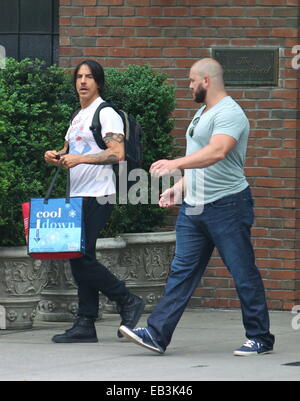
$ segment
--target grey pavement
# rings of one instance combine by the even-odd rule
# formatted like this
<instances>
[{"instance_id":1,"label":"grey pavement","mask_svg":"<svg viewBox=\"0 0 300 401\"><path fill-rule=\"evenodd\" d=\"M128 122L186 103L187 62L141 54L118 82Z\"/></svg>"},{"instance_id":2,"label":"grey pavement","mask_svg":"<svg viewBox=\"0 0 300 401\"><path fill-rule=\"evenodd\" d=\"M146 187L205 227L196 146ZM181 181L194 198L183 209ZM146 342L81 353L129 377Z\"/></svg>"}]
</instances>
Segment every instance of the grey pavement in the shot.
<instances>
[{"instance_id":1,"label":"grey pavement","mask_svg":"<svg viewBox=\"0 0 300 401\"><path fill-rule=\"evenodd\" d=\"M70 327L70 323L52 323L36 320L32 330L20 331L0 331L0 381L102 381L109 382L120 381L124 382L135 381L151 382L172 381L295 381L300 381L300 327L300 316L287 311L270 311L271 331L276 337L276 344L273 354L247 357L233 356L232 351L242 345L245 339L239 310L188 309L184 314L174 334L172 342L164 355L159 355L124 340L120 341L115 335L120 321L118 315L104 315L102 320L97 322L97 328L99 343L93 344L53 344L50 337ZM145 326L147 315L144 314L138 326ZM298 366L288 366L284 364L298 362ZM294 318L294 328L291 326Z\"/></svg>"}]
</instances>

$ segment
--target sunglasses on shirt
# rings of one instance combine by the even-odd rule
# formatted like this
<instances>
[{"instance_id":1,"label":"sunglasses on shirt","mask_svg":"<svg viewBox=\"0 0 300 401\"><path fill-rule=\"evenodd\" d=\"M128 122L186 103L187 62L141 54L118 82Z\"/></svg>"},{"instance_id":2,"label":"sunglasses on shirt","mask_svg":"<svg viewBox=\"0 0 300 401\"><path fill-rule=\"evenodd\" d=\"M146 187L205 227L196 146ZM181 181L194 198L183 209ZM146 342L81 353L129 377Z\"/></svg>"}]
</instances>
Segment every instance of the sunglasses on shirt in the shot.
<instances>
[{"instance_id":1,"label":"sunglasses on shirt","mask_svg":"<svg viewBox=\"0 0 300 401\"><path fill-rule=\"evenodd\" d=\"M192 122L192 127L190 127L189 132L190 133L188 133L191 138L192 138L194 134L194 130L200 119L200 117L196 117Z\"/></svg>"}]
</instances>

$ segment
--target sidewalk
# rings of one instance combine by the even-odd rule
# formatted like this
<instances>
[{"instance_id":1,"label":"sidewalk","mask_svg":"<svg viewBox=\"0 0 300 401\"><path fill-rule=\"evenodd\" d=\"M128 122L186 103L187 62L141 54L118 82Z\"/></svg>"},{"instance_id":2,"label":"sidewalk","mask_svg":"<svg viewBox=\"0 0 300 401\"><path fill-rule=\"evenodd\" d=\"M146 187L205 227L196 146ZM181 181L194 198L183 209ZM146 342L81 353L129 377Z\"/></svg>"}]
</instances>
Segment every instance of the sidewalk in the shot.
<instances>
[{"instance_id":1,"label":"sidewalk","mask_svg":"<svg viewBox=\"0 0 300 401\"><path fill-rule=\"evenodd\" d=\"M70 327L70 323L48 323L36 321L33 329L25 331L0 331L0 381L158 381L205 381L224 380L228 381L249 380L300 381L300 330L292 329L292 319L296 318L300 324L300 316L287 312L270 312L271 330L276 337L274 353L267 355L244 357L233 356L232 351L242 345L244 337L240 311L232 310L228 311L199 309L185 312L176 330L171 344L164 355L158 355L126 341L117 339L116 333L119 322L119 315L106 315L97 325L99 344L52 344L51 337L55 334L60 333ZM145 323L148 315L144 315L139 324L142 327ZM298 366L284 366L285 363L299 362Z\"/></svg>"}]
</instances>

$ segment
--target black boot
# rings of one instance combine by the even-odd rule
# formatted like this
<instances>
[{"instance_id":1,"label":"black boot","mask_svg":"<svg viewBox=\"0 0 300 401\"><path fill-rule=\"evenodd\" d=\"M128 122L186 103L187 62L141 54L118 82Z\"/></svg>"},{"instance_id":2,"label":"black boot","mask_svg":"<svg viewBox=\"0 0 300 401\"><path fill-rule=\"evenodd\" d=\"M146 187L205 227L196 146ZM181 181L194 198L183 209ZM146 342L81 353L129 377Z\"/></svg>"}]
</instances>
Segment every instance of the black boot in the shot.
<instances>
[{"instance_id":1,"label":"black boot","mask_svg":"<svg viewBox=\"0 0 300 401\"><path fill-rule=\"evenodd\" d=\"M83 317L78 317L74 323L74 325L63 334L59 335L55 335L52 339L53 342L58 343L93 343L98 342L97 334L94 323L94 319Z\"/></svg>"},{"instance_id":2,"label":"black boot","mask_svg":"<svg viewBox=\"0 0 300 401\"><path fill-rule=\"evenodd\" d=\"M144 310L146 302L141 298L133 294L129 294L126 298L123 304L117 303L117 309L120 314L122 320L120 324L132 329L133 329L138 322ZM117 334L119 338L123 337L122 333L118 330Z\"/></svg>"}]
</instances>

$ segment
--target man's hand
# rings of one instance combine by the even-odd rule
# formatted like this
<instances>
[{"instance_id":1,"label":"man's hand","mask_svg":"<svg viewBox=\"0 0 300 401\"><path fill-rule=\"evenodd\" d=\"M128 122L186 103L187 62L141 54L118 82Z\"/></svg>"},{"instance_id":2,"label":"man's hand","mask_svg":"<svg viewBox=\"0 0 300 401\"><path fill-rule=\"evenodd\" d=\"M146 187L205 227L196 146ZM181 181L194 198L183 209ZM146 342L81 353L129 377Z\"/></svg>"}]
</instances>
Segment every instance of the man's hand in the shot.
<instances>
[{"instance_id":1,"label":"man's hand","mask_svg":"<svg viewBox=\"0 0 300 401\"><path fill-rule=\"evenodd\" d=\"M177 189L173 187L169 189L168 189L161 194L160 197L158 204L161 208L171 208L177 205L181 205L183 201L183 193L181 190L177 190Z\"/></svg>"},{"instance_id":2,"label":"man's hand","mask_svg":"<svg viewBox=\"0 0 300 401\"><path fill-rule=\"evenodd\" d=\"M59 165L68 169L71 168L72 168L84 162L81 155L67 154L62 156L61 156L59 161Z\"/></svg>"},{"instance_id":3,"label":"man's hand","mask_svg":"<svg viewBox=\"0 0 300 401\"><path fill-rule=\"evenodd\" d=\"M172 174L173 174L179 171L178 167L178 163L177 159L173 160L169 160L163 159L155 162L151 165L150 170L150 174L155 177L161 177L165 175Z\"/></svg>"},{"instance_id":4,"label":"man's hand","mask_svg":"<svg viewBox=\"0 0 300 401\"><path fill-rule=\"evenodd\" d=\"M69 146L67 141L65 141L64 146L60 151L52 150L46 151L44 155L44 159L46 162L47 163L54 165L57 167L61 166L61 157L67 153L68 149Z\"/></svg>"},{"instance_id":5,"label":"man's hand","mask_svg":"<svg viewBox=\"0 0 300 401\"><path fill-rule=\"evenodd\" d=\"M44 159L46 162L47 163L57 166L57 167L60 166L60 153L55 150L48 150L44 155Z\"/></svg>"},{"instance_id":6,"label":"man's hand","mask_svg":"<svg viewBox=\"0 0 300 401\"><path fill-rule=\"evenodd\" d=\"M183 177L172 187L166 190L160 195L160 199L158 203L158 205L162 208L170 208L175 206L176 205L181 205L183 201L184 195L184 188L185 186L184 181L184 177Z\"/></svg>"}]
</instances>

